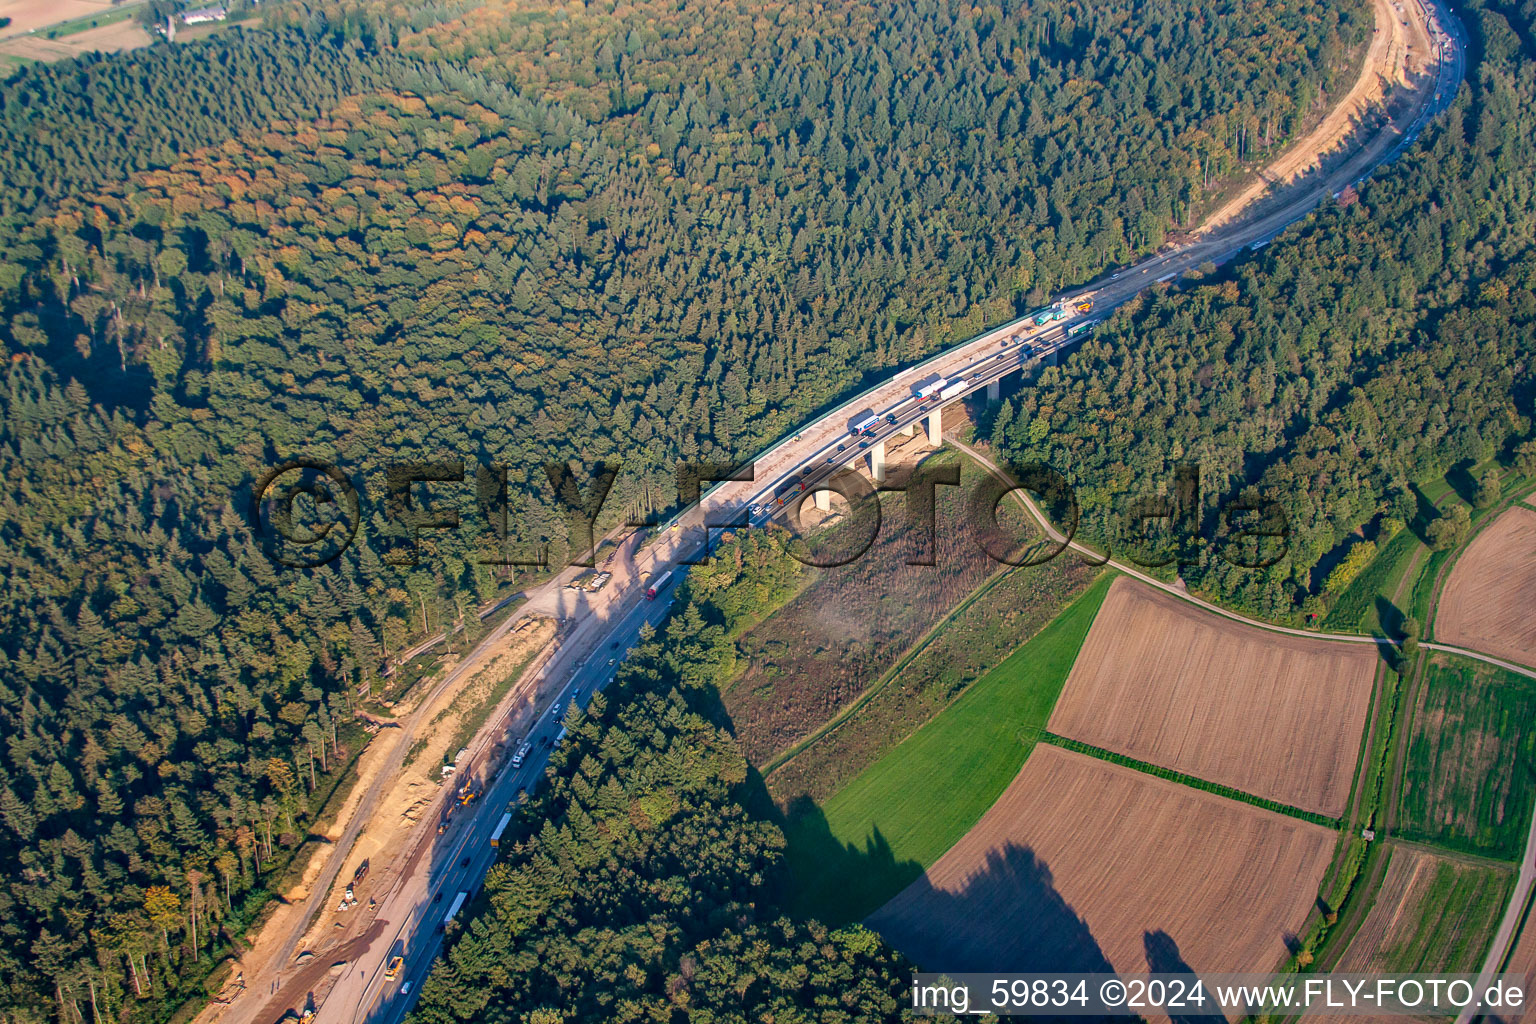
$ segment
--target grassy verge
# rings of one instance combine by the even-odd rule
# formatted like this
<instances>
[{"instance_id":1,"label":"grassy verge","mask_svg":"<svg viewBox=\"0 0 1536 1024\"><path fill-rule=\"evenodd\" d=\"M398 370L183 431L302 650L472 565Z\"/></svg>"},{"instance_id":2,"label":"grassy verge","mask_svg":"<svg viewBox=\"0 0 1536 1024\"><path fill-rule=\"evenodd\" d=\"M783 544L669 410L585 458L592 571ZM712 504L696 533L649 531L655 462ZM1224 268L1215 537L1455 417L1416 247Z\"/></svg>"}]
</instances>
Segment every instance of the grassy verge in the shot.
<instances>
[{"instance_id":1,"label":"grassy verge","mask_svg":"<svg viewBox=\"0 0 1536 1024\"><path fill-rule=\"evenodd\" d=\"M1355 631L1378 636L1395 636L1399 634L1398 623L1383 621L1384 601L1389 607L1415 554L1423 545L1411 530L1403 529L1397 533L1336 601L1324 621L1324 628L1336 631Z\"/></svg>"},{"instance_id":2,"label":"grassy verge","mask_svg":"<svg viewBox=\"0 0 1536 1024\"><path fill-rule=\"evenodd\" d=\"M128 20L134 16L138 7L143 4L127 3L106 12L82 17L51 26L38 32L41 37L51 40Z\"/></svg>"},{"instance_id":3,"label":"grassy verge","mask_svg":"<svg viewBox=\"0 0 1536 1024\"><path fill-rule=\"evenodd\" d=\"M1373 700L1370 727L1352 799L1350 821L1340 830L1339 847L1319 892L1320 912L1303 939L1302 947L1322 969L1328 969L1339 960L1368 913L1385 872L1381 841L1369 842L1363 837L1363 829L1377 829L1378 839L1385 829L1382 813L1401 707L1402 679L1397 673L1383 667Z\"/></svg>"},{"instance_id":4,"label":"grassy verge","mask_svg":"<svg viewBox=\"0 0 1536 1024\"><path fill-rule=\"evenodd\" d=\"M947 710L923 726L827 801L821 813L803 808L786 823L789 871L796 890L791 902L799 909L834 924L857 919L871 912L940 856L974 825L1014 778L1041 735L1083 641L1113 578L1106 574L1035 637L965 690Z\"/></svg>"}]
</instances>

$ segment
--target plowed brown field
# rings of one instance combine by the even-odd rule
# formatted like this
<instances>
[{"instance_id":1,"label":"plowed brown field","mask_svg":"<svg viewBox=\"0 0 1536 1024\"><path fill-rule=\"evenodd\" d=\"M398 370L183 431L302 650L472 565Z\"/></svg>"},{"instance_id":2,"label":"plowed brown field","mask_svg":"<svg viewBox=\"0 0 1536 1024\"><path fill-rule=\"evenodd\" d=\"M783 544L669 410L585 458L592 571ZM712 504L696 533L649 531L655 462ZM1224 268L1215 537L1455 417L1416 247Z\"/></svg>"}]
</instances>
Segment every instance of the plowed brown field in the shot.
<instances>
[{"instance_id":1,"label":"plowed brown field","mask_svg":"<svg viewBox=\"0 0 1536 1024\"><path fill-rule=\"evenodd\" d=\"M926 970L977 971L1261 972L1276 968L1287 957L1287 940L1303 930L1336 838L1324 828L1042 743L988 814L922 877L869 918L869 923Z\"/></svg>"},{"instance_id":2,"label":"plowed brown field","mask_svg":"<svg viewBox=\"0 0 1536 1024\"><path fill-rule=\"evenodd\" d=\"M1536 540L1536 510L1513 505L1473 539L1453 568L1435 612L1435 639L1536 666Z\"/></svg>"},{"instance_id":3,"label":"plowed brown field","mask_svg":"<svg viewBox=\"0 0 1536 1024\"><path fill-rule=\"evenodd\" d=\"M1054 733L1285 804L1336 817L1344 812L1367 713L1378 656L1372 646L1331 643L1273 633L1214 616L1129 578L1115 582L1085 642L1047 727Z\"/></svg>"}]
</instances>

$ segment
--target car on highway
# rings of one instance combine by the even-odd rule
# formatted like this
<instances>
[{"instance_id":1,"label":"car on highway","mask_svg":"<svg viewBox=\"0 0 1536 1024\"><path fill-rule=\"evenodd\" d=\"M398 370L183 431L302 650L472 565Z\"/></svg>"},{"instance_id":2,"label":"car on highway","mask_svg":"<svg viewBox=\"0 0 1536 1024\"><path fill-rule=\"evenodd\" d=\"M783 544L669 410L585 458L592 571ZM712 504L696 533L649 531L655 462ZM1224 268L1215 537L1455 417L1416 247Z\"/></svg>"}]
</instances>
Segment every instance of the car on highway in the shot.
<instances>
[{"instance_id":1,"label":"car on highway","mask_svg":"<svg viewBox=\"0 0 1536 1024\"><path fill-rule=\"evenodd\" d=\"M897 422L897 417L894 413L885 415L885 422L890 425L895 425Z\"/></svg>"},{"instance_id":2,"label":"car on highway","mask_svg":"<svg viewBox=\"0 0 1536 1024\"><path fill-rule=\"evenodd\" d=\"M869 448L870 443L868 440L862 440L857 443L860 450Z\"/></svg>"},{"instance_id":3,"label":"car on highway","mask_svg":"<svg viewBox=\"0 0 1536 1024\"><path fill-rule=\"evenodd\" d=\"M411 982L407 981L401 986L400 993L401 996L408 996L411 990Z\"/></svg>"},{"instance_id":4,"label":"car on highway","mask_svg":"<svg viewBox=\"0 0 1536 1024\"><path fill-rule=\"evenodd\" d=\"M836 452L839 453L843 452L847 447L845 443L839 443L836 448Z\"/></svg>"},{"instance_id":5,"label":"car on highway","mask_svg":"<svg viewBox=\"0 0 1536 1024\"><path fill-rule=\"evenodd\" d=\"M832 465L836 460L835 454L827 457L825 461L826 465Z\"/></svg>"},{"instance_id":6,"label":"car on highway","mask_svg":"<svg viewBox=\"0 0 1536 1024\"><path fill-rule=\"evenodd\" d=\"M435 904L440 902L442 898L442 892L440 891L434 894L431 902Z\"/></svg>"},{"instance_id":7,"label":"car on highway","mask_svg":"<svg viewBox=\"0 0 1536 1024\"><path fill-rule=\"evenodd\" d=\"M760 516L763 510L762 505L754 504L750 506L749 511L750 516L755 517Z\"/></svg>"},{"instance_id":8,"label":"car on highway","mask_svg":"<svg viewBox=\"0 0 1536 1024\"><path fill-rule=\"evenodd\" d=\"M459 867L462 869L468 867L470 863L470 858L467 856L460 861Z\"/></svg>"},{"instance_id":9,"label":"car on highway","mask_svg":"<svg viewBox=\"0 0 1536 1024\"><path fill-rule=\"evenodd\" d=\"M551 707L550 712L551 716L558 716L562 706L560 701L556 701Z\"/></svg>"}]
</instances>

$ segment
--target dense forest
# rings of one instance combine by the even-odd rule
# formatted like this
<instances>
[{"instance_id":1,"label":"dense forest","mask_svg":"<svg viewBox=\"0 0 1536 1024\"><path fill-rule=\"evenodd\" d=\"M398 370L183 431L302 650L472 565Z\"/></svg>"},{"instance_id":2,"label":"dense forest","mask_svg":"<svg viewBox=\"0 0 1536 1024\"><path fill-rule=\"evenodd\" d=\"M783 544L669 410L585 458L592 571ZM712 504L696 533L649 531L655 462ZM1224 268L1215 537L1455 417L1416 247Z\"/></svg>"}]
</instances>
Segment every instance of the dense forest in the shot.
<instances>
[{"instance_id":1,"label":"dense forest","mask_svg":"<svg viewBox=\"0 0 1536 1024\"><path fill-rule=\"evenodd\" d=\"M1292 0L1267 4L1028 4L678 5L656 2L574 11L565 5L273 8L274 29L18 71L0 90L0 349L5 357L0 463L11 485L0 500L0 1014L12 1020L162 1019L189 997L267 897L360 741L351 705L405 644L462 620L509 581L463 538L445 538L413 568L385 562L381 468L387 460L451 458L509 466L516 544L564 535L540 464L554 457L625 464L610 510L669 503L677 457L739 458L860 382L1160 242L1215 201L1228 177L1293 136L1370 34L1365 5ZM360 541L337 563L297 573L273 564L243 511L252 481L293 454L337 459L369 499ZM750 947L769 972L803 942L824 947L828 974L886 956L856 935L824 940L814 924L682 924L665 954ZM738 821L748 876L771 865L773 840L713 785L681 790L694 814ZM602 721L613 742L684 706L637 686L638 709ZM722 876L712 899L729 908L751 884ZM596 813L584 797L550 813ZM700 1003L724 995L700 981Z\"/></svg>"},{"instance_id":2,"label":"dense forest","mask_svg":"<svg viewBox=\"0 0 1536 1024\"><path fill-rule=\"evenodd\" d=\"M1531 13L1478 3L1466 12L1481 59L1466 97L1396 165L1360 190L1358 203L1326 206L1272 247L1182 294L1155 293L1120 311L1080 352L1000 411L992 438L1016 460L1041 459L1070 472L1079 489L1088 534L1149 560L1171 556L1170 547L1135 542L1123 512L1173 480L1175 462L1199 463L1203 489L1202 526L1208 536L1220 535L1220 506L1240 495L1280 504L1292 529L1289 558L1264 571L1236 568L1198 544L1185 545L1183 576L1196 589L1274 617L1320 607L1325 581L1312 568L1350 533L1380 515L1408 524L1421 514L1413 481L1529 445L1536 388L1536 68L1532 61ZM1427 540L1445 546L1432 521Z\"/></svg>"},{"instance_id":3,"label":"dense forest","mask_svg":"<svg viewBox=\"0 0 1536 1024\"><path fill-rule=\"evenodd\" d=\"M749 571L715 576L705 594L684 593L679 612L632 653L612 686L593 698L588 710L567 713L568 737L552 757L548 784L526 803L463 928L425 984L412 1020L440 1024L455 1021L623 1022L668 1020L849 1022L899 1019L910 970L877 936L858 925L832 931L814 922L791 921L777 908L773 878L780 868L786 839L777 826L745 811L748 764L722 723L714 685L726 676L735 649L723 626L733 608L757 593L762 583ZM730 565L794 564L772 544L726 544L721 561Z\"/></svg>"}]
</instances>

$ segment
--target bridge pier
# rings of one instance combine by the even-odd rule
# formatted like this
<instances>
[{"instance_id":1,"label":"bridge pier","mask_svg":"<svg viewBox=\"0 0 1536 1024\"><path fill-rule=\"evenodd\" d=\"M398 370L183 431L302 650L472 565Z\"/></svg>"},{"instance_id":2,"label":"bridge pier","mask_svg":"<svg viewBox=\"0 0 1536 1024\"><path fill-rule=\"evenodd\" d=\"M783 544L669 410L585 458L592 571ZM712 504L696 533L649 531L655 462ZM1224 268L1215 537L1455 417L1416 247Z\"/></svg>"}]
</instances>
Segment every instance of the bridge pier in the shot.
<instances>
[{"instance_id":1,"label":"bridge pier","mask_svg":"<svg viewBox=\"0 0 1536 1024\"><path fill-rule=\"evenodd\" d=\"M926 419L929 446L938 447L942 445L942 407L935 407Z\"/></svg>"},{"instance_id":2,"label":"bridge pier","mask_svg":"<svg viewBox=\"0 0 1536 1024\"><path fill-rule=\"evenodd\" d=\"M1000 388L1000 379L988 383L986 389L986 398L989 403L995 403L999 402L1001 397Z\"/></svg>"},{"instance_id":3,"label":"bridge pier","mask_svg":"<svg viewBox=\"0 0 1536 1024\"><path fill-rule=\"evenodd\" d=\"M908 423L902 428L901 433L906 436L910 437L914 434L917 426L916 421L913 421Z\"/></svg>"},{"instance_id":4,"label":"bridge pier","mask_svg":"<svg viewBox=\"0 0 1536 1024\"><path fill-rule=\"evenodd\" d=\"M831 510L831 491L824 488L815 492L814 497L816 508L823 512L827 512Z\"/></svg>"},{"instance_id":5,"label":"bridge pier","mask_svg":"<svg viewBox=\"0 0 1536 1024\"><path fill-rule=\"evenodd\" d=\"M886 479L886 445L884 441L880 441L871 448L869 454L871 475L876 483L883 483Z\"/></svg>"}]
</instances>

